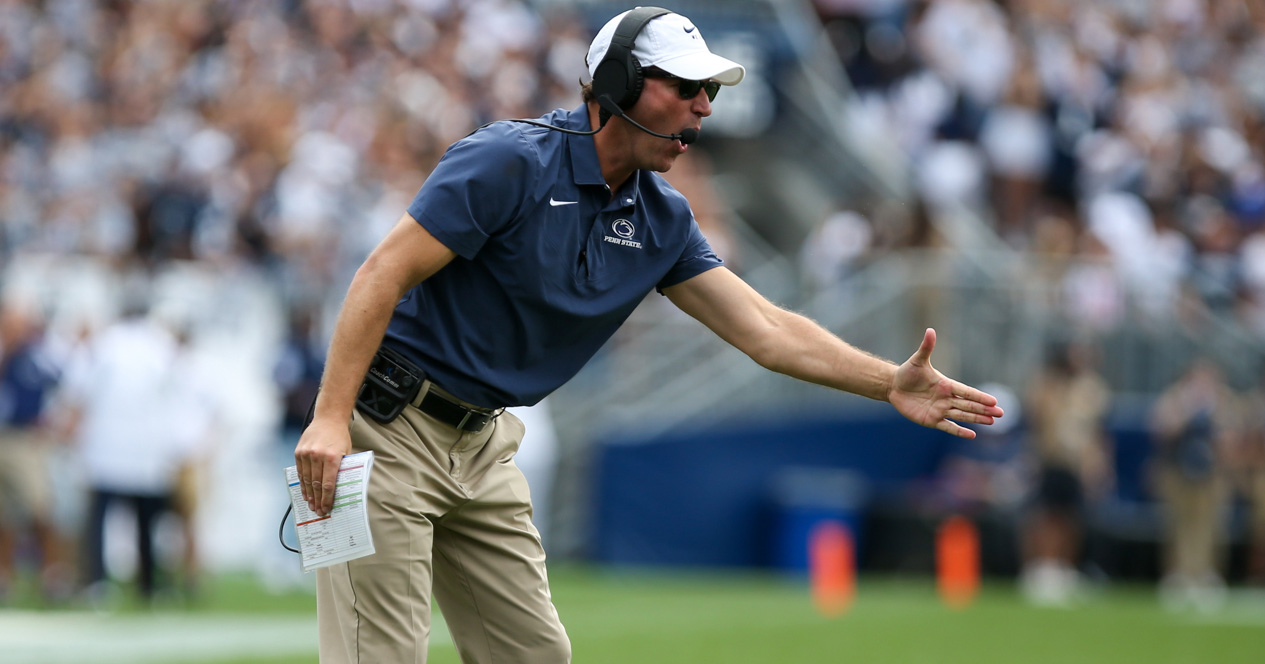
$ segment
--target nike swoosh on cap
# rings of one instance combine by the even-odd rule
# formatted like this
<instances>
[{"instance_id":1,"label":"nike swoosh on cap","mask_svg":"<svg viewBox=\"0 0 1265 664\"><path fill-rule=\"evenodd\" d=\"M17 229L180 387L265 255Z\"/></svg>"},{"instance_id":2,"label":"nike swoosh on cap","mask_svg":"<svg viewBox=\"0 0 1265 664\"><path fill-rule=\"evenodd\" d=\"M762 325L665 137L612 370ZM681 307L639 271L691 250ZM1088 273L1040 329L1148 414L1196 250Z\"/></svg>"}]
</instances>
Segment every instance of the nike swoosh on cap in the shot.
<instances>
[{"instance_id":1,"label":"nike swoosh on cap","mask_svg":"<svg viewBox=\"0 0 1265 664\"><path fill-rule=\"evenodd\" d=\"M579 201L557 201L551 197L549 201L551 206L561 206L566 205L577 204Z\"/></svg>"},{"instance_id":2,"label":"nike swoosh on cap","mask_svg":"<svg viewBox=\"0 0 1265 664\"><path fill-rule=\"evenodd\" d=\"M686 33L692 33L695 29L694 25L683 29Z\"/></svg>"}]
</instances>

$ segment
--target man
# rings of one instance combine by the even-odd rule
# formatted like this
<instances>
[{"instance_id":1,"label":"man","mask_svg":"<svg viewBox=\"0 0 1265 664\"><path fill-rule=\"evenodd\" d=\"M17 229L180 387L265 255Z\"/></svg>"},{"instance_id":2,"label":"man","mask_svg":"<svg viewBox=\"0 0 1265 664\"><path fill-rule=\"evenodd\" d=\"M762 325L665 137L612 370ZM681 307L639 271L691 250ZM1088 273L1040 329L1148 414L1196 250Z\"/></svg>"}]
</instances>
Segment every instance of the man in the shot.
<instances>
[{"instance_id":1,"label":"man","mask_svg":"<svg viewBox=\"0 0 1265 664\"><path fill-rule=\"evenodd\" d=\"M376 451L370 510L377 554L318 571L318 606L322 662L424 662L433 591L463 662L565 662L571 646L550 599L543 549L532 525L528 488L511 460L523 433L521 422L501 408L535 403L573 376L653 288L762 365L798 378L891 402L911 420L958 435L975 435L951 420L986 424L1002 414L993 397L943 377L928 364L935 334L929 329L918 352L901 367L859 352L814 323L771 304L723 266L697 228L687 201L653 172L667 172L696 136L719 86L740 83L744 68L712 53L688 18L654 8L642 8L613 18L594 38L587 60L594 81L584 87L585 104L570 112L556 110L539 121L558 130L516 122L495 123L452 145L402 218L353 278L332 341L312 420L295 450L305 500L321 515L330 512L339 461L354 448ZM422 386L397 415L390 405L417 380ZM369 394L354 407L363 382Z\"/></svg>"},{"instance_id":2,"label":"man","mask_svg":"<svg viewBox=\"0 0 1265 664\"><path fill-rule=\"evenodd\" d=\"M1081 341L1052 344L1048 359L1028 390L1032 456L1037 468L1037 479L1023 532L1024 565L1020 585L1029 602L1046 605L1064 605L1076 600L1080 581L1077 567L1081 557L1088 505L1105 496L1113 479L1112 444L1105 426L1112 396L1108 384L1096 369L1097 349Z\"/></svg>"},{"instance_id":3,"label":"man","mask_svg":"<svg viewBox=\"0 0 1265 664\"><path fill-rule=\"evenodd\" d=\"M1230 463L1243 435L1244 419L1243 405L1238 394L1226 383L1223 371L1211 358L1200 356L1194 359L1177 380L1164 391L1152 407L1150 425L1155 446L1154 481L1158 496L1165 511L1164 574L1159 588L1161 600L1168 608L1210 610L1218 609L1225 598L1225 582L1222 576L1226 516L1230 497Z\"/></svg>"},{"instance_id":4,"label":"man","mask_svg":"<svg viewBox=\"0 0 1265 664\"><path fill-rule=\"evenodd\" d=\"M61 369L44 334L43 320L24 305L0 304L0 456L4 461L0 465L0 605L15 581L25 536L29 535L38 552L39 584L45 599L60 602L68 597L72 585L66 543L54 520L55 501L50 470L50 447L54 440L48 409L52 393L61 379Z\"/></svg>"},{"instance_id":5,"label":"man","mask_svg":"<svg viewBox=\"0 0 1265 664\"><path fill-rule=\"evenodd\" d=\"M85 598L93 603L109 602L111 586L105 548L108 513L121 504L136 518L137 591L142 602L151 603L165 585L160 564L157 533L162 516L173 511L182 468L190 462L192 445L207 431L209 416L202 414L210 400L190 404L187 394L197 378L171 329L150 314L150 297L145 287L128 285L123 295L121 316L87 339L67 368L63 389L69 434L76 442L89 487L84 539Z\"/></svg>"}]
</instances>

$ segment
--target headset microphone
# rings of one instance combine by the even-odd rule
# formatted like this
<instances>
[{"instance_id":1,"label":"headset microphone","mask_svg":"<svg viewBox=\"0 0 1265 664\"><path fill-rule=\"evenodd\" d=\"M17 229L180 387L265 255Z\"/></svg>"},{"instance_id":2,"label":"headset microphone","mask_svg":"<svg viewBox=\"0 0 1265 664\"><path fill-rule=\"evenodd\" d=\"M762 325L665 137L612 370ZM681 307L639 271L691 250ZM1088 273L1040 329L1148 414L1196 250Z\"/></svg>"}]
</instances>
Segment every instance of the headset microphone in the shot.
<instances>
[{"instance_id":1,"label":"headset microphone","mask_svg":"<svg viewBox=\"0 0 1265 664\"><path fill-rule=\"evenodd\" d=\"M678 134L662 134L649 129L628 117L624 110L607 95L601 95L598 99L599 106L608 113L618 116L631 124L638 129L648 134L661 138L672 140L679 140L684 146L694 143L698 137L698 130L691 128L684 129Z\"/></svg>"}]
</instances>

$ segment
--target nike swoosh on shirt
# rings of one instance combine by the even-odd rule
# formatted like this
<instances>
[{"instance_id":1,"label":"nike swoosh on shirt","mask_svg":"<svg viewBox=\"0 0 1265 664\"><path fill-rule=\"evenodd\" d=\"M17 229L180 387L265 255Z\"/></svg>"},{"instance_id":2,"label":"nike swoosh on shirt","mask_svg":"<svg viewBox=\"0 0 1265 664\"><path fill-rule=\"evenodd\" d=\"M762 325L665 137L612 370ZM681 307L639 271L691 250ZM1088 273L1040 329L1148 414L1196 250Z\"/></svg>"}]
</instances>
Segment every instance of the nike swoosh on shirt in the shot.
<instances>
[{"instance_id":1,"label":"nike swoosh on shirt","mask_svg":"<svg viewBox=\"0 0 1265 664\"><path fill-rule=\"evenodd\" d=\"M551 197L549 201L551 206L559 206L577 204L579 201L557 201Z\"/></svg>"}]
</instances>

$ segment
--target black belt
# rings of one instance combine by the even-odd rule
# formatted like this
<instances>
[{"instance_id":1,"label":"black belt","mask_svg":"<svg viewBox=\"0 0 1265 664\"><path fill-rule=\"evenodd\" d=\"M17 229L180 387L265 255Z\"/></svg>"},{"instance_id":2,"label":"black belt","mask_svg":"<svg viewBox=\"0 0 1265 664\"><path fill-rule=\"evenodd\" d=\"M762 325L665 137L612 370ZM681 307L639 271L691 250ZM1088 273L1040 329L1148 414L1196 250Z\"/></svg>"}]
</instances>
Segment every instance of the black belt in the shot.
<instances>
[{"instance_id":1,"label":"black belt","mask_svg":"<svg viewBox=\"0 0 1265 664\"><path fill-rule=\"evenodd\" d=\"M434 391L428 389L416 406L420 411L456 429L467 432L476 433L482 431L486 425L498 416L500 411L489 411L467 407L451 400Z\"/></svg>"}]
</instances>

